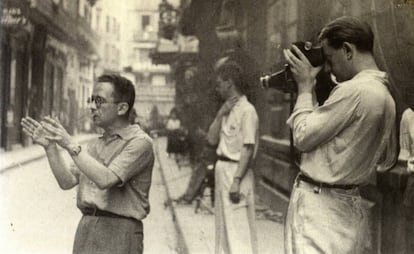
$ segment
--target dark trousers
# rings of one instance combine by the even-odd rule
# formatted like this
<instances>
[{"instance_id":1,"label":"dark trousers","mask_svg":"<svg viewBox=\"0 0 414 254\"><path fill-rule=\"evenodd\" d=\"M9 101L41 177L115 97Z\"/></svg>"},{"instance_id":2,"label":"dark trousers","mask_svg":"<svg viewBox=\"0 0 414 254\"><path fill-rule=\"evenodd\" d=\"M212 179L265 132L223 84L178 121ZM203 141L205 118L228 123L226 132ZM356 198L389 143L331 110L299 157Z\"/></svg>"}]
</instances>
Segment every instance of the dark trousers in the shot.
<instances>
[{"instance_id":1,"label":"dark trousers","mask_svg":"<svg viewBox=\"0 0 414 254\"><path fill-rule=\"evenodd\" d=\"M115 218L100 216L83 216L80 221L76 232L73 250L73 254L143 254L143 227L142 222L131 219L123 218Z\"/></svg>"},{"instance_id":2,"label":"dark trousers","mask_svg":"<svg viewBox=\"0 0 414 254\"><path fill-rule=\"evenodd\" d=\"M200 194L200 190L202 186L204 180L207 174L207 164L206 166L203 162L197 164L193 172L192 173L190 180L185 193L183 196L184 200L191 202L196 196Z\"/></svg>"}]
</instances>

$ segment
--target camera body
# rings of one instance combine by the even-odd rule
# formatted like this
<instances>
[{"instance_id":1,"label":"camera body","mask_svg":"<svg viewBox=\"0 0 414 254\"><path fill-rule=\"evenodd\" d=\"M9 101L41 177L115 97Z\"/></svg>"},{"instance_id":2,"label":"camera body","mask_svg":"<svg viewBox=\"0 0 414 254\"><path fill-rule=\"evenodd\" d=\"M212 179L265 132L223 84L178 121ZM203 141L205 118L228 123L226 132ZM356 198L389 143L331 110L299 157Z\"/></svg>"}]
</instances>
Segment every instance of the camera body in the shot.
<instances>
[{"instance_id":1,"label":"camera body","mask_svg":"<svg viewBox=\"0 0 414 254\"><path fill-rule=\"evenodd\" d=\"M284 69L274 73L260 77L260 81L263 88L274 88L283 92L288 93L297 93L297 86L294 80L290 68L286 64ZM295 42L294 45L296 45L307 58L311 64L315 67L322 65L325 61L321 47L313 47L311 42ZM294 51L291 52L298 57Z\"/></svg>"}]
</instances>

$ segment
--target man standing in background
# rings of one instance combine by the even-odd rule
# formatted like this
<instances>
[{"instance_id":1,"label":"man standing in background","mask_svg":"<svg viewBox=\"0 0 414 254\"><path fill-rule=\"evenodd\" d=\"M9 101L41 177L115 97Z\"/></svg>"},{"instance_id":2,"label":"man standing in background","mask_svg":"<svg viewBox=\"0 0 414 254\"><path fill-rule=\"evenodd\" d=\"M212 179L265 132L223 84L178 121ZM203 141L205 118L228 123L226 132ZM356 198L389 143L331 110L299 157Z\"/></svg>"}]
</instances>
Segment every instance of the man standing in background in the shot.
<instances>
[{"instance_id":1,"label":"man standing in background","mask_svg":"<svg viewBox=\"0 0 414 254\"><path fill-rule=\"evenodd\" d=\"M209 129L207 137L208 141L211 145L218 145L217 151L218 159L215 168L215 220L216 234L215 253L229 253L233 254L244 253L258 253L255 219L254 190L254 176L250 166L255 154L258 143L258 117L255 109L244 94L245 89L242 68L234 62L227 62L217 69L217 91L225 102L220 109Z\"/></svg>"}]
</instances>

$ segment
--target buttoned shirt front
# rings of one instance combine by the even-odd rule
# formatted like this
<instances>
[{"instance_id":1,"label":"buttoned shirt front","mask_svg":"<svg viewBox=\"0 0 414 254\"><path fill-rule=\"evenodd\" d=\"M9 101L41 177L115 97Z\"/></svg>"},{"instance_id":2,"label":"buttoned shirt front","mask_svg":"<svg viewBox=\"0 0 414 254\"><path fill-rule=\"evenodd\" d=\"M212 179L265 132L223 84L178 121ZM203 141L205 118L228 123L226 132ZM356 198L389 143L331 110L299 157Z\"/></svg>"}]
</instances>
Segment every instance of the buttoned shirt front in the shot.
<instances>
[{"instance_id":1,"label":"buttoned shirt front","mask_svg":"<svg viewBox=\"0 0 414 254\"><path fill-rule=\"evenodd\" d=\"M146 217L150 210L149 199L149 190L151 185L152 171L154 163L154 156L151 138L137 125L129 125L131 126L116 130L110 133L104 133L102 137L97 138L89 143L88 142L87 151L91 156L111 170L121 181L119 185L106 189L100 189L85 175L73 164L71 170L78 177L79 181L77 199L77 204L80 209L87 208L97 208L101 210L108 211L122 216L134 218L140 220Z\"/></svg>"},{"instance_id":2,"label":"buttoned shirt front","mask_svg":"<svg viewBox=\"0 0 414 254\"><path fill-rule=\"evenodd\" d=\"M313 106L313 96L309 93L299 95L293 113L287 121L293 131L295 145L302 151L301 172L318 181L331 184L365 184L369 182L376 169L381 170L389 168L395 160L396 155L395 116L395 103L386 86L387 80L385 73L375 70L363 70L350 80L339 84L333 89L329 98L322 106Z\"/></svg>"},{"instance_id":3,"label":"buttoned shirt front","mask_svg":"<svg viewBox=\"0 0 414 254\"><path fill-rule=\"evenodd\" d=\"M228 115L224 116L221 123L220 138L217 150L217 154L237 161L240 159L241 149L244 144L255 144L255 151L257 150L258 138L258 117L254 106L247 100L246 96L241 96L233 107Z\"/></svg>"}]
</instances>

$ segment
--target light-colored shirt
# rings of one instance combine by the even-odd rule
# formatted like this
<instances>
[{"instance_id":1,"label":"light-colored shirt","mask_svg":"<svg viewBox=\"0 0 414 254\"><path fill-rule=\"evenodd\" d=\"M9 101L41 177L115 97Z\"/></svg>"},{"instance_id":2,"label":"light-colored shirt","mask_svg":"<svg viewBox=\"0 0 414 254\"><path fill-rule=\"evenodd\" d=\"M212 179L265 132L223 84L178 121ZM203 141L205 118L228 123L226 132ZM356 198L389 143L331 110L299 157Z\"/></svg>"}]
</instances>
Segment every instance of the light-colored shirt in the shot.
<instances>
[{"instance_id":1,"label":"light-colored shirt","mask_svg":"<svg viewBox=\"0 0 414 254\"><path fill-rule=\"evenodd\" d=\"M414 111L409 108L404 111L402 117L400 127L400 149L401 147L399 158L402 160L407 160L407 170L414 173Z\"/></svg>"},{"instance_id":2,"label":"light-colored shirt","mask_svg":"<svg viewBox=\"0 0 414 254\"><path fill-rule=\"evenodd\" d=\"M96 185L73 164L71 170L79 179L77 198L77 204L79 209L88 208L97 208L101 210L108 211L116 214L141 220L146 217L150 210L149 197L154 160L154 156L151 138L137 125L132 125L109 133L105 133L100 137L88 143L87 152L98 161L108 167L112 172L118 176L121 181L119 185L103 190L99 189Z\"/></svg>"},{"instance_id":3,"label":"light-colored shirt","mask_svg":"<svg viewBox=\"0 0 414 254\"><path fill-rule=\"evenodd\" d=\"M375 170L386 170L395 162L396 156L395 103L387 88L387 78L385 73L377 70L364 70L357 74L352 79L337 85L332 91L329 97L322 106L314 106L312 102L312 95L307 93L299 95L293 113L287 122L293 130L294 142L297 148L303 152L300 169L304 174L318 181L331 184L367 184L375 174Z\"/></svg>"},{"instance_id":4,"label":"light-colored shirt","mask_svg":"<svg viewBox=\"0 0 414 254\"><path fill-rule=\"evenodd\" d=\"M244 144L255 144L255 151L257 150L258 138L258 115L253 105L247 100L246 96L241 96L233 107L228 115L224 116L221 123L220 138L217 150L217 154L237 161L240 159L241 151Z\"/></svg>"},{"instance_id":5,"label":"light-colored shirt","mask_svg":"<svg viewBox=\"0 0 414 254\"><path fill-rule=\"evenodd\" d=\"M179 129L181 125L181 121L179 119L175 119L169 118L167 122L166 127L167 130L175 130Z\"/></svg>"}]
</instances>

